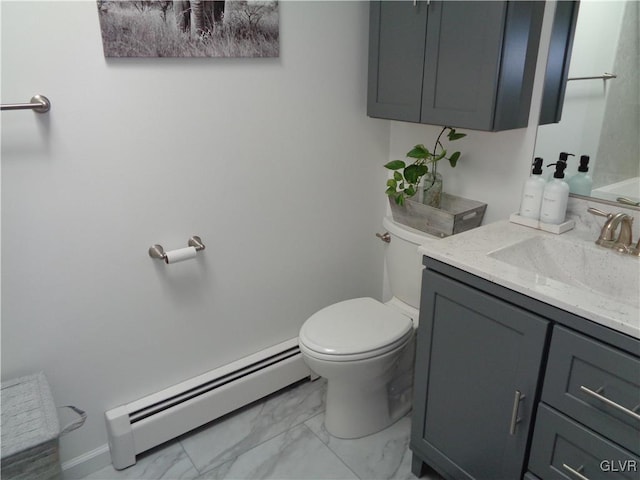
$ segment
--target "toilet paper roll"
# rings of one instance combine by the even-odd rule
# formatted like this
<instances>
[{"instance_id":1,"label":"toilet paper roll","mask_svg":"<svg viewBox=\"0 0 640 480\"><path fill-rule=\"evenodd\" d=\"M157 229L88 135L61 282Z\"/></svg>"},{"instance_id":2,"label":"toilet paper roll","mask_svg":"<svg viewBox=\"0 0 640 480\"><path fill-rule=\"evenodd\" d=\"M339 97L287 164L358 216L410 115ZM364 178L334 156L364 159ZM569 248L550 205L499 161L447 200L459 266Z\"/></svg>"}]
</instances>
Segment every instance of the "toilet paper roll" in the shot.
<instances>
[{"instance_id":1,"label":"toilet paper roll","mask_svg":"<svg viewBox=\"0 0 640 480\"><path fill-rule=\"evenodd\" d=\"M170 264L179 262L194 258L195 258L197 252L195 247L187 247L185 248L167 251L165 254L165 263Z\"/></svg>"}]
</instances>

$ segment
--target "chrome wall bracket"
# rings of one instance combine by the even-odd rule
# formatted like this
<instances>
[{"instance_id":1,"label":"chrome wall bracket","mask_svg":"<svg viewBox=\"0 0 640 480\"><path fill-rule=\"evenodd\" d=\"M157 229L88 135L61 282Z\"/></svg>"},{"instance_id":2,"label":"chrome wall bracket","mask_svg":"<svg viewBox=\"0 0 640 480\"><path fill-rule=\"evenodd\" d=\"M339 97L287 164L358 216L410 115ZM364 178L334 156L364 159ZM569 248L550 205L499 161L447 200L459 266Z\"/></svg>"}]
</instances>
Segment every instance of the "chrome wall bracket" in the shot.
<instances>
[{"instance_id":1,"label":"chrome wall bracket","mask_svg":"<svg viewBox=\"0 0 640 480\"><path fill-rule=\"evenodd\" d=\"M389 232L386 232L382 234L380 233L376 233L375 235L381 240L386 243L390 243L391 239L391 236Z\"/></svg>"}]
</instances>

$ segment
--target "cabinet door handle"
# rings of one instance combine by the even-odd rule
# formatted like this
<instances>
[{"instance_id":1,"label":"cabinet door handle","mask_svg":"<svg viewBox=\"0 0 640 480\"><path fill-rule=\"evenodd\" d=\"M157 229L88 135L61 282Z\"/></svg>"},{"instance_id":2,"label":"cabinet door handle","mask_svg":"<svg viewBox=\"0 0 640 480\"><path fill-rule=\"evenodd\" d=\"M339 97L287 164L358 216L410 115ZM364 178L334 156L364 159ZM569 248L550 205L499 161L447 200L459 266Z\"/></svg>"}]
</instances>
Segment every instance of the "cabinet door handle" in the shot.
<instances>
[{"instance_id":1,"label":"cabinet door handle","mask_svg":"<svg viewBox=\"0 0 640 480\"><path fill-rule=\"evenodd\" d=\"M562 465L563 468L572 474L577 478L580 480L589 480L589 478L581 474L581 470L582 471L584 467L582 465L576 469L574 469L566 464L564 462Z\"/></svg>"},{"instance_id":2,"label":"cabinet door handle","mask_svg":"<svg viewBox=\"0 0 640 480\"><path fill-rule=\"evenodd\" d=\"M526 396L516 389L512 411L510 426L510 435L515 435L516 425L523 419L518 417L520 403Z\"/></svg>"},{"instance_id":3,"label":"cabinet door handle","mask_svg":"<svg viewBox=\"0 0 640 480\"><path fill-rule=\"evenodd\" d=\"M640 421L640 415L637 413L611 400L600 394L603 389L602 387L595 391L592 390L582 385L581 384L580 390L602 402L611 407L616 409L621 412L624 413L634 419Z\"/></svg>"}]
</instances>

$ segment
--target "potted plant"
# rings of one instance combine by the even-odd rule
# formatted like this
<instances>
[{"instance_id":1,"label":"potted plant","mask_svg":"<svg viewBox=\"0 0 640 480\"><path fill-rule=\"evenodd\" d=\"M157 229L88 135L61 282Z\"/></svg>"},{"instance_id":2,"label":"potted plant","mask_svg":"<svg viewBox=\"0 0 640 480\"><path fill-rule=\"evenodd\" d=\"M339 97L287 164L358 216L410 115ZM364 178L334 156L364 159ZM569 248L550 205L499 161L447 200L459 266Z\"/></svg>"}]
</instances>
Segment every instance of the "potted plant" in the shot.
<instances>
[{"instance_id":1,"label":"potted plant","mask_svg":"<svg viewBox=\"0 0 640 480\"><path fill-rule=\"evenodd\" d=\"M452 167L455 167L461 155L459 151L448 154L440 139L446 131L449 142L463 138L467 134L458 132L453 128L444 125L436 140L433 151L429 151L423 144L416 145L405 155L414 162L408 164L402 160L393 160L384 165L386 169L393 170L393 177L387 181L387 188L385 193L399 205L404 205L407 198L411 198L418 194L418 200L427 205L439 208L442 191L442 177L437 171L437 163L446 158ZM421 180L425 181L421 186Z\"/></svg>"}]
</instances>

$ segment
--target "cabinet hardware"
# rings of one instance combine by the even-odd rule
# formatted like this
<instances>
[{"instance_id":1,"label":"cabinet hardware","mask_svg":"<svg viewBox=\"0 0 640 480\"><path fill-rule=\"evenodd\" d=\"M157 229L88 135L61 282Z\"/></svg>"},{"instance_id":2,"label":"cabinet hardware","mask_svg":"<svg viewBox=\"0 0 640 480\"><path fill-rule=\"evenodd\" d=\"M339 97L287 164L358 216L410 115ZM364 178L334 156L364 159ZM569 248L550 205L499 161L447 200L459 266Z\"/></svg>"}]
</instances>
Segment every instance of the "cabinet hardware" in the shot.
<instances>
[{"instance_id":1,"label":"cabinet hardware","mask_svg":"<svg viewBox=\"0 0 640 480\"><path fill-rule=\"evenodd\" d=\"M383 242L388 243L390 243L391 239L389 232L385 232L384 234L376 233L376 237L380 238Z\"/></svg>"},{"instance_id":2,"label":"cabinet hardware","mask_svg":"<svg viewBox=\"0 0 640 480\"><path fill-rule=\"evenodd\" d=\"M582 471L584 467L582 465L576 469L574 469L566 464L564 462L562 465L563 468L572 474L577 478L580 480L589 480L589 478L581 474L581 470Z\"/></svg>"},{"instance_id":3,"label":"cabinet hardware","mask_svg":"<svg viewBox=\"0 0 640 480\"><path fill-rule=\"evenodd\" d=\"M605 218L609 219L613 217L613 213L608 213L603 211L596 208L591 207L587 209L588 212L598 216L607 217Z\"/></svg>"},{"instance_id":4,"label":"cabinet hardware","mask_svg":"<svg viewBox=\"0 0 640 480\"><path fill-rule=\"evenodd\" d=\"M516 390L514 400L512 411L510 426L510 435L515 435L516 425L523 419L518 417L519 409L520 404L523 399L525 399L525 395L518 390Z\"/></svg>"},{"instance_id":5,"label":"cabinet hardware","mask_svg":"<svg viewBox=\"0 0 640 480\"><path fill-rule=\"evenodd\" d=\"M580 390L611 407L616 409L621 412L624 413L634 419L640 421L640 415L632 410L629 409L605 397L601 393L605 388L601 387L595 391L592 390L582 385L581 384Z\"/></svg>"}]
</instances>

